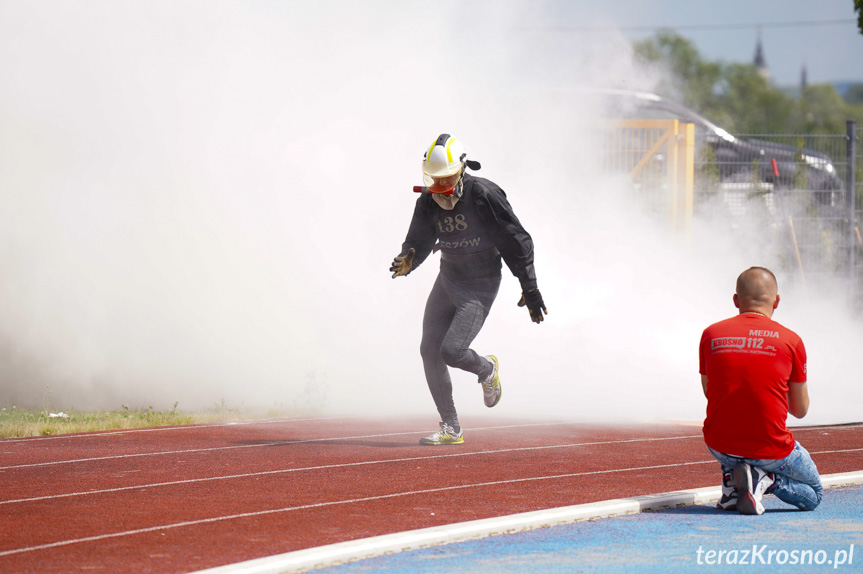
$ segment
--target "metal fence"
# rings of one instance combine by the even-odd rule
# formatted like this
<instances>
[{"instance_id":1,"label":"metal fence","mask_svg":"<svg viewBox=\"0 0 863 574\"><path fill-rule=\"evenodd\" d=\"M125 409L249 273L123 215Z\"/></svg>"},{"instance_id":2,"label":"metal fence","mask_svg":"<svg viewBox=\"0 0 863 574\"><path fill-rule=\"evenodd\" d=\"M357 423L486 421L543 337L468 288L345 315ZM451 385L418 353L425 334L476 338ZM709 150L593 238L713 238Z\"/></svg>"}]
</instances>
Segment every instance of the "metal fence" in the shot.
<instances>
[{"instance_id":1,"label":"metal fence","mask_svg":"<svg viewBox=\"0 0 863 574\"><path fill-rule=\"evenodd\" d=\"M854 191L852 196L854 221L854 233L853 242L855 246L853 259L851 263L852 267L851 295L854 308L859 312L863 307L863 238L861 238L861 225L863 225L863 145L861 145L861 136L863 136L863 126L857 126L849 122L848 134L851 160L851 166L846 165L847 176L846 180Z\"/></svg>"},{"instance_id":2,"label":"metal fence","mask_svg":"<svg viewBox=\"0 0 863 574\"><path fill-rule=\"evenodd\" d=\"M696 136L693 193L693 209L696 220L709 221L744 248L751 249L753 258L764 262L806 287L848 298L858 310L863 309L863 245L858 222L863 221L863 156L859 142L862 129L849 121L846 134L806 135L752 134L717 137L714 133Z\"/></svg>"},{"instance_id":3,"label":"metal fence","mask_svg":"<svg viewBox=\"0 0 863 574\"><path fill-rule=\"evenodd\" d=\"M716 251L731 243L736 251L744 250L748 261L770 267L783 275L783 280L802 284L807 290L845 299L863 314L863 245L859 222L863 222L863 146L858 145L863 128L849 120L845 134L805 135L756 134L736 135L703 129L677 120L651 120L629 119L607 121L602 135L603 167L611 173L627 173L644 208L666 220L677 231L700 234L705 252Z\"/></svg>"},{"instance_id":4,"label":"metal fence","mask_svg":"<svg viewBox=\"0 0 863 574\"><path fill-rule=\"evenodd\" d=\"M673 120L629 119L606 122L606 129L602 131L601 148L604 152L603 167L608 172L628 174L642 203L653 215L665 219L673 229L685 229L692 211L692 198L695 140L694 124Z\"/></svg>"}]
</instances>

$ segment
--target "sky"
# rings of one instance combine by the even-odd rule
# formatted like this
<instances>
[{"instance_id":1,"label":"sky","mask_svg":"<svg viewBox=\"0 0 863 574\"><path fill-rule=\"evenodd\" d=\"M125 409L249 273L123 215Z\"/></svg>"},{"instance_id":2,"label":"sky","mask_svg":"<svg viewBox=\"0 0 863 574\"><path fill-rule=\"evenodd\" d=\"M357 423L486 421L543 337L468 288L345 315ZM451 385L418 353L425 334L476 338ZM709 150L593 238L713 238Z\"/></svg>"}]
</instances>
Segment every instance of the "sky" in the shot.
<instances>
[{"instance_id":1,"label":"sky","mask_svg":"<svg viewBox=\"0 0 863 574\"><path fill-rule=\"evenodd\" d=\"M764 55L773 81L780 87L799 85L802 65L806 66L809 83L863 82L863 38L855 22L813 25L817 22L856 19L852 0L825 0L817 2L806 0L729 0L718 2L675 0L610 0L605 2L561 2L555 24L549 23L549 27L571 28L557 33L564 35L586 35L599 33L587 31L591 27L603 28L605 24L620 27L627 38L642 39L652 36L655 31L639 29L645 27L669 27L694 43L703 58L712 61L753 62L760 25ZM802 22L813 23L808 26L798 25Z\"/></svg>"},{"instance_id":2,"label":"sky","mask_svg":"<svg viewBox=\"0 0 863 574\"><path fill-rule=\"evenodd\" d=\"M440 133L454 134L483 166L478 174L499 183L536 244L536 269L550 317L536 326L518 306L520 287L509 271L475 349L500 357L505 396L493 414L636 420L647 418L696 420L704 414L696 347L704 326L732 314L731 295L737 273L751 265L778 262L774 245L737 245L706 221L687 239L645 209L628 180L603 174L594 128L597 110L568 89L577 85L615 85L650 90L665 72L638 67L626 30L608 28L598 37L549 31L549 24L623 25L693 21L691 11L649 12L645 2L590 4L554 1L350 0L232 2L213 0L109 0L24 2L0 0L0 408L80 409L155 408L276 408L296 414L421 414L437 425L418 353L423 306L436 275L437 259L394 281L387 270L404 239L416 199L422 153ZM863 411L857 351L863 346L862 326L848 318L838 296L794 290L790 274L781 272L782 314L810 344L813 410L807 422L846 421ZM489 417L474 377L455 372L456 403L464 414ZM853 65L851 53L832 46L831 59ZM752 38L734 43L743 59L753 50ZM775 52L765 37L768 63Z\"/></svg>"}]
</instances>

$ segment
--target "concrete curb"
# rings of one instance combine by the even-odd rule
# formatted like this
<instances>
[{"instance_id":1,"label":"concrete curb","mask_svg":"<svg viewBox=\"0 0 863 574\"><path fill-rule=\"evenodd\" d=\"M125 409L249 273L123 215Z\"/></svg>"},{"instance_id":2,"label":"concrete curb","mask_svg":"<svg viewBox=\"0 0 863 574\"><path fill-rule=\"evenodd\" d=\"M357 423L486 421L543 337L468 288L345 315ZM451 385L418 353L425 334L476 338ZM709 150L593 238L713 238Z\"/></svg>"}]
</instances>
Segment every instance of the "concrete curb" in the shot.
<instances>
[{"instance_id":1,"label":"concrete curb","mask_svg":"<svg viewBox=\"0 0 863 574\"><path fill-rule=\"evenodd\" d=\"M201 574L279 574L304 571L387 554L525 530L654 510L715 502L720 498L720 487L707 487L543 510L408 531L312 548L200 571ZM822 475L822 483L825 488L863 484L863 471Z\"/></svg>"}]
</instances>

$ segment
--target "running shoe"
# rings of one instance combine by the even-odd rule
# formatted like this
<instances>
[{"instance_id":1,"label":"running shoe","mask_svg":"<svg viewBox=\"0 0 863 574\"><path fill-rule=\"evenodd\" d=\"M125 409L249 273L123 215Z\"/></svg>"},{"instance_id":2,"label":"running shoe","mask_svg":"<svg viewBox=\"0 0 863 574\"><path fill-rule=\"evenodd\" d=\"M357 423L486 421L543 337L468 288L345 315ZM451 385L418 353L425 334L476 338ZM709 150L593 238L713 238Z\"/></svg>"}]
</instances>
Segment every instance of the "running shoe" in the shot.
<instances>
[{"instance_id":1,"label":"running shoe","mask_svg":"<svg viewBox=\"0 0 863 574\"><path fill-rule=\"evenodd\" d=\"M738 492L734 480L734 472L730 469L723 472L723 476L722 480L721 489L722 494L720 499L717 503L716 508L724 510L734 511L737 507Z\"/></svg>"},{"instance_id":2,"label":"running shoe","mask_svg":"<svg viewBox=\"0 0 863 574\"><path fill-rule=\"evenodd\" d=\"M753 515L761 515L765 512L762 502L763 493L774 483L773 477L761 469L740 461L736 467L734 473L738 492L737 511L742 514Z\"/></svg>"},{"instance_id":3,"label":"running shoe","mask_svg":"<svg viewBox=\"0 0 863 574\"><path fill-rule=\"evenodd\" d=\"M496 356L490 355L485 357L488 360L493 363L493 370L487 379L481 382L483 389L485 405L490 408L498 404L502 394L502 389L499 376L499 362Z\"/></svg>"},{"instance_id":4,"label":"running shoe","mask_svg":"<svg viewBox=\"0 0 863 574\"><path fill-rule=\"evenodd\" d=\"M454 427L444 422L439 422L440 430L427 437L421 438L419 442L422 445L438 445L463 444L463 433L461 430L456 434Z\"/></svg>"}]
</instances>

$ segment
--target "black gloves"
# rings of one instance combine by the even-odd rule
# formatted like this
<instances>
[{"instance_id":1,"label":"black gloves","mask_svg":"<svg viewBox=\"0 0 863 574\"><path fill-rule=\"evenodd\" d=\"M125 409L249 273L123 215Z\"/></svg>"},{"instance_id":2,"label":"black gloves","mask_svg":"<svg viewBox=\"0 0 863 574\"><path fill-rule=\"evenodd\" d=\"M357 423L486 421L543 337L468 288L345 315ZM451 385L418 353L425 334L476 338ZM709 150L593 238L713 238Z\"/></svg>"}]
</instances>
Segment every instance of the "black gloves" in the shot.
<instances>
[{"instance_id":1,"label":"black gloves","mask_svg":"<svg viewBox=\"0 0 863 574\"><path fill-rule=\"evenodd\" d=\"M415 252L415 248L410 248L405 256L396 256L389 270L393 273L392 278L407 275L411 270Z\"/></svg>"},{"instance_id":2,"label":"black gloves","mask_svg":"<svg viewBox=\"0 0 863 574\"><path fill-rule=\"evenodd\" d=\"M536 323L540 323L544 320L543 313L547 314L548 312L543 301L540 291L537 289L533 289L523 294L518 304L519 307L527 306L530 314L531 320Z\"/></svg>"}]
</instances>

